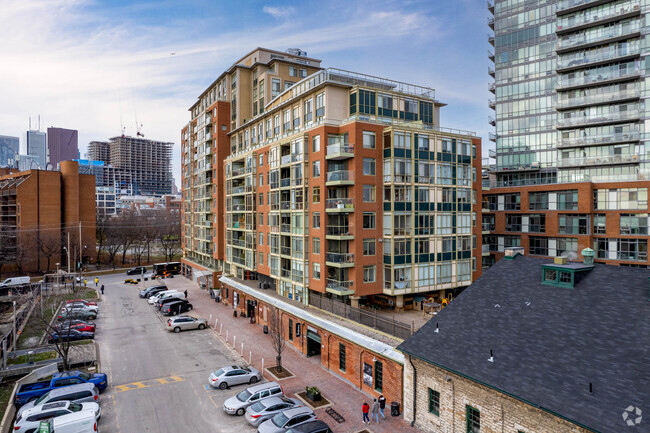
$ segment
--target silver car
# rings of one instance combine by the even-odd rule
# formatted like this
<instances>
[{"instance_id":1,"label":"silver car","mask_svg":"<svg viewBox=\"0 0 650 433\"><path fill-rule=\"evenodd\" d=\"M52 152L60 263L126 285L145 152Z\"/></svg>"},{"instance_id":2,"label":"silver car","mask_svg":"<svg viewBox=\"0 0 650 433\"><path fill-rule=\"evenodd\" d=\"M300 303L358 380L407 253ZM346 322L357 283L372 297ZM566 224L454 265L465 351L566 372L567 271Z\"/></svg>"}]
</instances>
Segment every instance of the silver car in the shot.
<instances>
[{"instance_id":1,"label":"silver car","mask_svg":"<svg viewBox=\"0 0 650 433\"><path fill-rule=\"evenodd\" d=\"M280 385L276 382L269 382L248 387L247 389L232 397L226 400L223 405L223 409L227 414L240 416L244 415L247 407L257 402L267 398L285 395Z\"/></svg>"},{"instance_id":2,"label":"silver car","mask_svg":"<svg viewBox=\"0 0 650 433\"><path fill-rule=\"evenodd\" d=\"M209 383L211 387L216 388L225 389L233 385L248 383L254 384L263 378L260 371L252 367L243 367L234 365L232 366L225 366L216 371L210 373L209 378Z\"/></svg>"},{"instance_id":3,"label":"silver car","mask_svg":"<svg viewBox=\"0 0 650 433\"><path fill-rule=\"evenodd\" d=\"M99 392L95 384L88 382L84 383L66 386L59 388L52 389L37 399L28 402L19 408L17 414L20 415L25 411L39 405L62 401L72 401L77 403L90 402L99 403Z\"/></svg>"},{"instance_id":4,"label":"silver car","mask_svg":"<svg viewBox=\"0 0 650 433\"><path fill-rule=\"evenodd\" d=\"M284 397L272 397L257 402L247 408L246 411L245 417L248 422L255 427L259 426L263 422L271 418L280 412L289 409L297 408L302 406L302 402L296 399Z\"/></svg>"},{"instance_id":5,"label":"silver car","mask_svg":"<svg viewBox=\"0 0 650 433\"><path fill-rule=\"evenodd\" d=\"M97 421L101 416L101 410L98 404L89 402L81 403L77 403L69 401L60 401L39 405L24 411L17 417L14 423L14 432L23 433L30 433L38 431L41 421L47 420L56 417L85 410L93 410Z\"/></svg>"},{"instance_id":6,"label":"silver car","mask_svg":"<svg viewBox=\"0 0 650 433\"><path fill-rule=\"evenodd\" d=\"M168 319L167 324L167 330L177 333L183 330L197 329L201 330L207 327L207 323L206 319L197 318L189 316L179 316Z\"/></svg>"},{"instance_id":7,"label":"silver car","mask_svg":"<svg viewBox=\"0 0 650 433\"><path fill-rule=\"evenodd\" d=\"M285 410L278 413L276 415L260 424L258 428L258 433L285 433L288 429L296 427L309 421L316 419L316 414L310 409L306 407L297 408Z\"/></svg>"}]
</instances>

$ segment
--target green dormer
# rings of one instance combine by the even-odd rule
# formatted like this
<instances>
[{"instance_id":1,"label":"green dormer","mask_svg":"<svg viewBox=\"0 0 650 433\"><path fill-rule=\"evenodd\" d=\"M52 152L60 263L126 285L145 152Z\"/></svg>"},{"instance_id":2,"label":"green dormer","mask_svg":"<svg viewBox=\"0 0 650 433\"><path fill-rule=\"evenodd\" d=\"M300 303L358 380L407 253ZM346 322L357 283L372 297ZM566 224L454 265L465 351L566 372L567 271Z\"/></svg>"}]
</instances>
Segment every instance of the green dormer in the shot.
<instances>
[{"instance_id":1,"label":"green dormer","mask_svg":"<svg viewBox=\"0 0 650 433\"><path fill-rule=\"evenodd\" d=\"M589 257L589 248L582 251L584 259L584 263L569 263L564 257L556 258L554 264L546 264L542 265L542 284L551 285L566 288L574 288L575 286L585 274L593 268L593 254Z\"/></svg>"}]
</instances>

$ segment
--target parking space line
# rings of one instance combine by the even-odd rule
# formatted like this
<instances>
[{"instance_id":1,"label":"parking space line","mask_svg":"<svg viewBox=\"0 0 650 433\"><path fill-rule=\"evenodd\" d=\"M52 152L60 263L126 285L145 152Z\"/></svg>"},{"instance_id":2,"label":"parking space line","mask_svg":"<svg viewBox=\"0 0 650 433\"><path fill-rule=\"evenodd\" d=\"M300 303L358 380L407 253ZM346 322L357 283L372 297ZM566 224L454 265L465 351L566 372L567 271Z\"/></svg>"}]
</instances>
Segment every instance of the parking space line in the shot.
<instances>
[{"instance_id":1,"label":"parking space line","mask_svg":"<svg viewBox=\"0 0 650 433\"><path fill-rule=\"evenodd\" d=\"M162 385L172 383L180 382L186 380L180 376L168 376L170 377L165 377L126 384L114 386L115 392L119 393L120 392L130 391L132 390L144 388L157 385Z\"/></svg>"},{"instance_id":2,"label":"parking space line","mask_svg":"<svg viewBox=\"0 0 650 433\"><path fill-rule=\"evenodd\" d=\"M208 396L212 402L217 409L222 409L222 406L215 401L214 399L215 395Z\"/></svg>"}]
</instances>

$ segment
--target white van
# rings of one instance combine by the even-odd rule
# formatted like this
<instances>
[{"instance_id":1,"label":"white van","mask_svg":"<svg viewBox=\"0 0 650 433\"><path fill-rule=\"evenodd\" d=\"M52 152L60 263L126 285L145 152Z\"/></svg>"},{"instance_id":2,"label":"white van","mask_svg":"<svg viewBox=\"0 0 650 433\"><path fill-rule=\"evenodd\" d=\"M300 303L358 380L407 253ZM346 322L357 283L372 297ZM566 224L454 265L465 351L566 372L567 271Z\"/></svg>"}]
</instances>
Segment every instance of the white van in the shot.
<instances>
[{"instance_id":1,"label":"white van","mask_svg":"<svg viewBox=\"0 0 650 433\"><path fill-rule=\"evenodd\" d=\"M52 418L49 422L49 433L95 433L99 432L95 415L94 410L83 410L81 411Z\"/></svg>"},{"instance_id":2,"label":"white van","mask_svg":"<svg viewBox=\"0 0 650 433\"><path fill-rule=\"evenodd\" d=\"M0 284L0 288L11 287L16 286L25 285L30 283L30 277L28 276L24 276L20 277L16 277L8 278L2 282Z\"/></svg>"},{"instance_id":3,"label":"white van","mask_svg":"<svg viewBox=\"0 0 650 433\"><path fill-rule=\"evenodd\" d=\"M174 289L169 289L171 290L166 290L159 293L149 298L148 303L154 305L159 299L163 298L163 295L167 295L175 293L179 293L178 291Z\"/></svg>"}]
</instances>

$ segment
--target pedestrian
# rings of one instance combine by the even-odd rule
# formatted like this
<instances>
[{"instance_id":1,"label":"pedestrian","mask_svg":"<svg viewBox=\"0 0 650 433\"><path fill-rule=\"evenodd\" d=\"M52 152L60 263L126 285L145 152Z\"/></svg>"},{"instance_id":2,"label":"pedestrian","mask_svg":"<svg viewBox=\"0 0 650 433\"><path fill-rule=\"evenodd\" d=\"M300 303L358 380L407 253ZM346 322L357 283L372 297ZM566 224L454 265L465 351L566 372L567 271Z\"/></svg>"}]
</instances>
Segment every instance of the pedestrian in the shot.
<instances>
[{"instance_id":1,"label":"pedestrian","mask_svg":"<svg viewBox=\"0 0 650 433\"><path fill-rule=\"evenodd\" d=\"M87 287L87 279L84 279L84 286Z\"/></svg>"},{"instance_id":2,"label":"pedestrian","mask_svg":"<svg viewBox=\"0 0 650 433\"><path fill-rule=\"evenodd\" d=\"M101 293L103 296L104 292L104 286L102 283L101 287L100 291L101 289Z\"/></svg>"},{"instance_id":3,"label":"pedestrian","mask_svg":"<svg viewBox=\"0 0 650 433\"><path fill-rule=\"evenodd\" d=\"M373 403L372 410L371 420L376 418L376 422L379 423L379 404L376 398L375 398Z\"/></svg>"},{"instance_id":4,"label":"pedestrian","mask_svg":"<svg viewBox=\"0 0 650 433\"><path fill-rule=\"evenodd\" d=\"M98 281L99 281L97 276L95 279L96 288L98 285Z\"/></svg>"},{"instance_id":5,"label":"pedestrian","mask_svg":"<svg viewBox=\"0 0 650 433\"><path fill-rule=\"evenodd\" d=\"M188 293L188 292L186 289L184 292L185 299L187 299Z\"/></svg>"},{"instance_id":6,"label":"pedestrian","mask_svg":"<svg viewBox=\"0 0 650 433\"><path fill-rule=\"evenodd\" d=\"M363 423L365 423L369 424L370 420L369 421L368 413L370 408L367 402L364 401L363 406L362 404L363 419Z\"/></svg>"},{"instance_id":7,"label":"pedestrian","mask_svg":"<svg viewBox=\"0 0 650 433\"><path fill-rule=\"evenodd\" d=\"M379 412L381 415L383 420L384 419L385 419L384 411L386 404L386 399L383 395L380 395L378 400L379 402Z\"/></svg>"}]
</instances>

